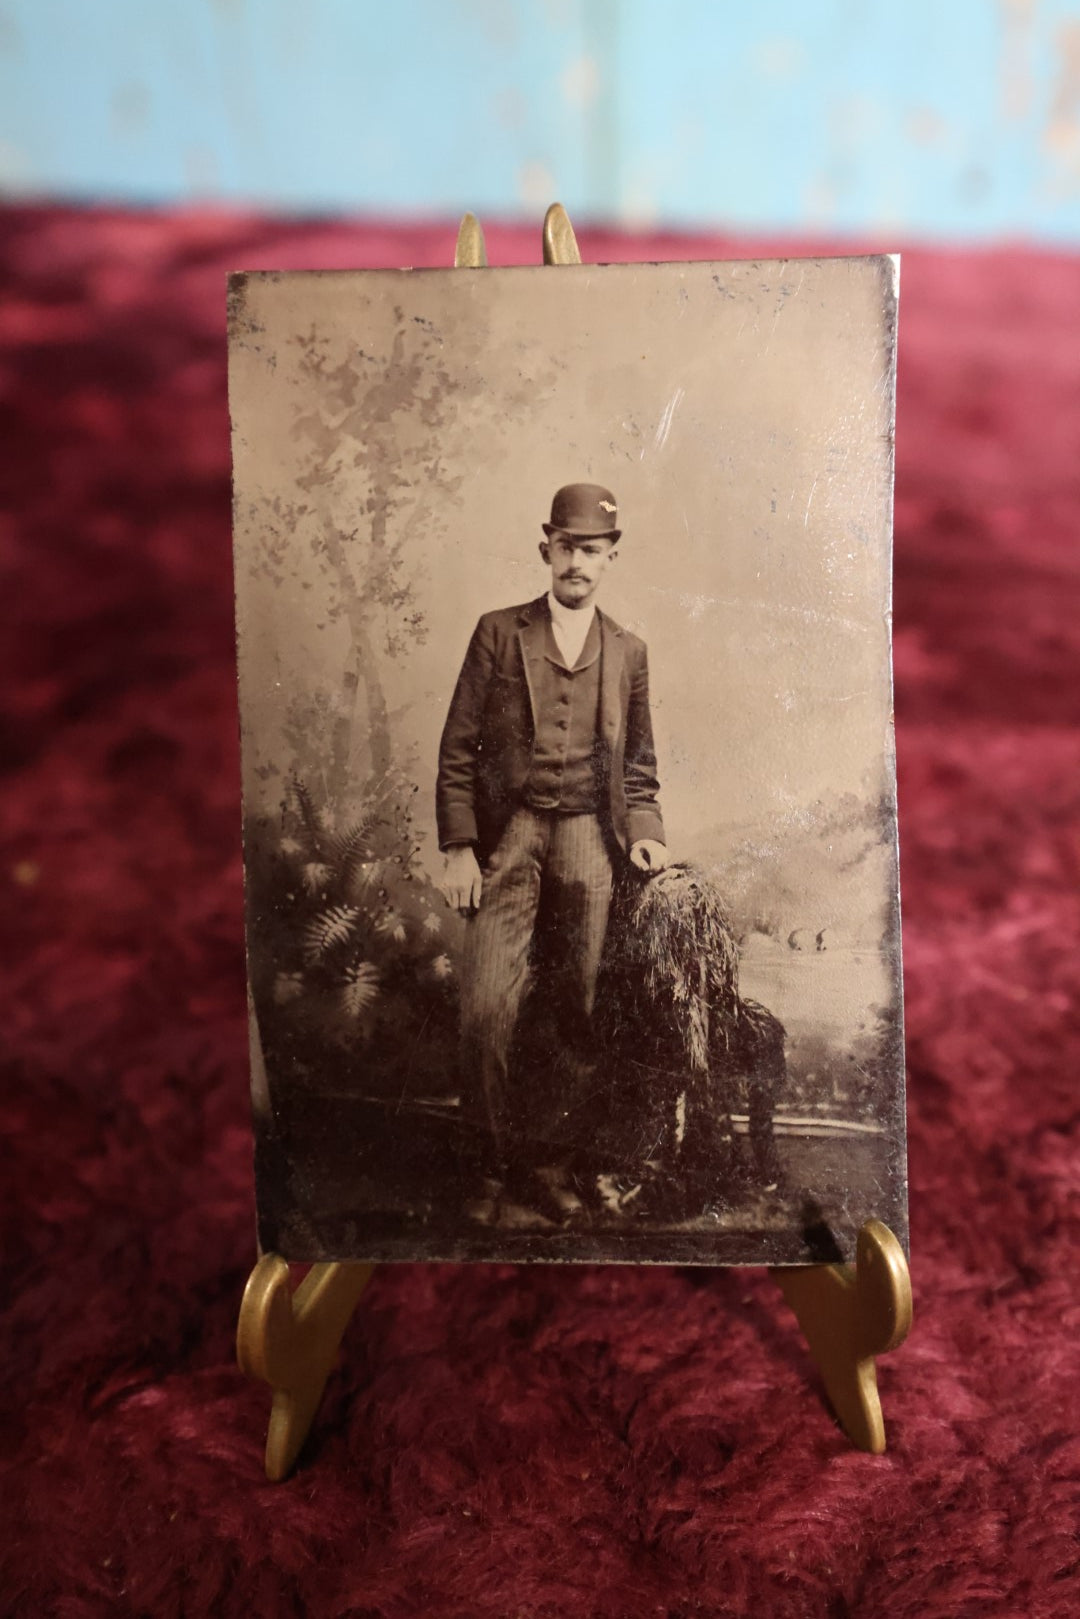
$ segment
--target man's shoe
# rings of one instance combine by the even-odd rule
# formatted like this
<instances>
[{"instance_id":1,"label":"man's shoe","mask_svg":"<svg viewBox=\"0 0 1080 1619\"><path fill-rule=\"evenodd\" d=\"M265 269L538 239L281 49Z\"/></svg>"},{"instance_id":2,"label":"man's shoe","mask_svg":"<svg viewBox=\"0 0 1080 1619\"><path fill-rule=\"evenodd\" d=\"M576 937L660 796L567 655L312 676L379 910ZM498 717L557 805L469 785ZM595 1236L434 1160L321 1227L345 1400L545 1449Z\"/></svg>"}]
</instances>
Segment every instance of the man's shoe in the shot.
<instances>
[{"instance_id":1,"label":"man's shoe","mask_svg":"<svg viewBox=\"0 0 1080 1619\"><path fill-rule=\"evenodd\" d=\"M516 1167L508 1172L503 1185L503 1195L506 1200L524 1210L539 1215L549 1223L561 1227L582 1210L582 1204L572 1190L564 1183L561 1170L554 1166L524 1169Z\"/></svg>"}]
</instances>

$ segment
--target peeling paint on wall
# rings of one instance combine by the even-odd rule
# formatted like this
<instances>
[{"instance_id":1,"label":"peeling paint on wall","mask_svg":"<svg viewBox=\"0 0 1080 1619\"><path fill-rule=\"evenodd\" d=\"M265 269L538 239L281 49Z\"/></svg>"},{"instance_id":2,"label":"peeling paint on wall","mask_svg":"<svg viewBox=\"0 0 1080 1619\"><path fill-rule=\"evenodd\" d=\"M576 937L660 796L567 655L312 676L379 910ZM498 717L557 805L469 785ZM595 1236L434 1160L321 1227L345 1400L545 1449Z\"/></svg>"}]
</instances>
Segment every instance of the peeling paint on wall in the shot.
<instances>
[{"instance_id":1,"label":"peeling paint on wall","mask_svg":"<svg viewBox=\"0 0 1080 1619\"><path fill-rule=\"evenodd\" d=\"M310 0L302 10L281 0L250 6L239 0L104 0L93 8L77 0L8 0L0 12L0 183L8 192L158 202L213 197L289 209L454 214L469 206L491 217L533 215L557 196L579 218L836 233L1080 239L1080 0L911 0L903 8L777 0L764 12L688 0L649 5L609 0L401 0L393 7L357 6L353 0Z\"/></svg>"}]
</instances>

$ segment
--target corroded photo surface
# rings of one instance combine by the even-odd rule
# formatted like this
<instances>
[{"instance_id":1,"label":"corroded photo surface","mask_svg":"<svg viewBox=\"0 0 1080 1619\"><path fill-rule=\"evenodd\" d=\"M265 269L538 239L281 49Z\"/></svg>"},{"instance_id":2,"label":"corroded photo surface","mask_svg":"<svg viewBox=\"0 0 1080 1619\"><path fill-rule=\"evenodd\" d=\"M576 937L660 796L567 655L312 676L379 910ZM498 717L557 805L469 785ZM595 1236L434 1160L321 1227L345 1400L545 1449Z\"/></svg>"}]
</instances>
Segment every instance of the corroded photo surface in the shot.
<instances>
[{"instance_id":1,"label":"corroded photo surface","mask_svg":"<svg viewBox=\"0 0 1080 1619\"><path fill-rule=\"evenodd\" d=\"M596 267L236 275L230 282L230 362L247 911L259 1230L262 1245L291 1259L525 1259L787 1264L852 1256L857 1228L875 1215L906 1241L903 1049L890 646L896 260L880 257Z\"/></svg>"}]
</instances>

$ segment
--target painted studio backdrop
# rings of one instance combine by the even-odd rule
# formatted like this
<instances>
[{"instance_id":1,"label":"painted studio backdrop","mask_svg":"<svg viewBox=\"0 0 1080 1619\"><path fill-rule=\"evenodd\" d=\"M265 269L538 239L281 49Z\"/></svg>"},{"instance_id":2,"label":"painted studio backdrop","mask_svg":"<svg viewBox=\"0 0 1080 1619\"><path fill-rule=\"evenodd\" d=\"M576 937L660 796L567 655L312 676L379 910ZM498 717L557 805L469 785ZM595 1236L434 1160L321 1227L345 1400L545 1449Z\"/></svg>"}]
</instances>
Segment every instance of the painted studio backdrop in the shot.
<instances>
[{"instance_id":1,"label":"painted studio backdrop","mask_svg":"<svg viewBox=\"0 0 1080 1619\"><path fill-rule=\"evenodd\" d=\"M872 1213L906 1233L894 775L889 656L895 261L874 258L515 270L266 274L233 277L230 292L230 393L233 418L238 631L260 1223L263 1244L293 1257L533 1257L795 1262L851 1251L855 1230ZM535 1221L490 1237L461 1178L455 1018L463 922L440 895L434 788L440 734L470 634L482 613L542 596L550 576L536 550L555 489L578 479L603 484L616 495L622 538L599 607L647 644L660 792L670 858L701 874L721 900L737 953L738 994L776 1019L784 1065L768 1103L779 1168L774 1183L718 1163L716 1195L699 1207L638 1216L633 1181L642 1140L598 1174L605 1199L594 1217L556 1230ZM675 1059L649 1086L671 1094L668 1134L684 1129L688 1078ZM745 1157L751 1108L741 1081L715 1103ZM605 1077L608 1127L634 1112L633 1078Z\"/></svg>"}]
</instances>

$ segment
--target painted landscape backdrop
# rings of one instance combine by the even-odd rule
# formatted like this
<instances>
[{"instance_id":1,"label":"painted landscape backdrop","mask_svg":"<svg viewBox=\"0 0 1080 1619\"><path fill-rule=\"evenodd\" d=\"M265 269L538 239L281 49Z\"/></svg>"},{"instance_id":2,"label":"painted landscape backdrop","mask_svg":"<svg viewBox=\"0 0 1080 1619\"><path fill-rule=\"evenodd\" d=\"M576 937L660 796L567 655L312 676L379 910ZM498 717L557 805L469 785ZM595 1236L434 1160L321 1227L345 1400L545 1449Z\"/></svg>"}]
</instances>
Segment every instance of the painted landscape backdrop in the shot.
<instances>
[{"instance_id":1,"label":"painted landscape backdrop","mask_svg":"<svg viewBox=\"0 0 1080 1619\"><path fill-rule=\"evenodd\" d=\"M521 1234L525 1256L804 1261L816 1231L842 1253L869 1212L905 1232L903 1081L889 647L893 267L881 259L547 271L274 275L233 278L230 314L239 637L260 1218L263 1244L295 1256L477 1256L461 1207L455 980L463 925L438 895L433 803L438 738L468 637L481 611L534 598L548 583L536 549L554 488L574 477L596 478L616 490L625 539L602 606L648 642L663 803L671 851L715 885L739 944L741 989L783 1024L787 1072L775 1109L784 1193L735 1197L666 1233L599 1230L554 1250Z\"/></svg>"}]
</instances>

